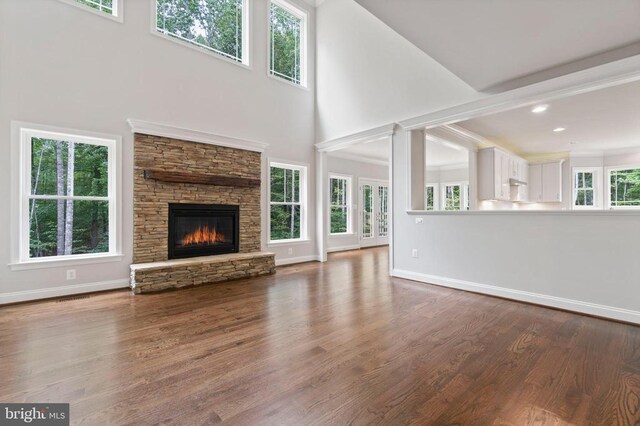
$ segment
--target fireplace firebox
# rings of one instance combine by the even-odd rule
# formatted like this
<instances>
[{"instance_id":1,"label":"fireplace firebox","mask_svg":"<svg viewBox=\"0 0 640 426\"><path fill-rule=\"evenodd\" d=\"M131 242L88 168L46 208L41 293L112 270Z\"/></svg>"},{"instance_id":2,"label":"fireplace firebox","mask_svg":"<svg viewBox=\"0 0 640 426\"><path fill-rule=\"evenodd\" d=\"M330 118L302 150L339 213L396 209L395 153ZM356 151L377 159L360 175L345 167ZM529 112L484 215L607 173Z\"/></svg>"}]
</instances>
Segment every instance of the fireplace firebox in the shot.
<instances>
[{"instance_id":1,"label":"fireplace firebox","mask_svg":"<svg viewBox=\"0 0 640 426\"><path fill-rule=\"evenodd\" d=\"M175 259L231 253L237 253L239 249L239 206L226 205L194 204L169 204L168 237L168 259Z\"/></svg>"}]
</instances>

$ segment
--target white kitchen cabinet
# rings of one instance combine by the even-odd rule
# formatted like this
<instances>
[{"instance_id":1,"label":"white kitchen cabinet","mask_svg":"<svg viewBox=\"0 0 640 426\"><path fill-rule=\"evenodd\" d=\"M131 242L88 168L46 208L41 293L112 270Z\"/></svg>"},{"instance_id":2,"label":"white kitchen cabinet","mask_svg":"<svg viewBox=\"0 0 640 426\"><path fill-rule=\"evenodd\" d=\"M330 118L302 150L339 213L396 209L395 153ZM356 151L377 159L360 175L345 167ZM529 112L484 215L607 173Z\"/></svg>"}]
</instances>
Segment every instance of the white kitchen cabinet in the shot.
<instances>
[{"instance_id":1,"label":"white kitchen cabinet","mask_svg":"<svg viewBox=\"0 0 640 426\"><path fill-rule=\"evenodd\" d=\"M520 182L527 183L529 180L529 172L528 163L526 160L519 158L513 158L513 168L511 174L512 178ZM521 184L517 185L511 185L511 201L524 202L529 201L529 189L528 184Z\"/></svg>"},{"instance_id":2,"label":"white kitchen cabinet","mask_svg":"<svg viewBox=\"0 0 640 426\"><path fill-rule=\"evenodd\" d=\"M533 164L529 166L529 178L528 183L529 201L534 202L542 202L542 164Z\"/></svg>"},{"instance_id":3,"label":"white kitchen cabinet","mask_svg":"<svg viewBox=\"0 0 640 426\"><path fill-rule=\"evenodd\" d=\"M478 156L478 195L481 200L491 200L508 201L512 199L512 188L510 182L511 178L518 179L518 175L523 167L522 162L526 165L526 161L522 159L497 148L487 148L479 151ZM522 180L526 182L526 176Z\"/></svg>"},{"instance_id":4,"label":"white kitchen cabinet","mask_svg":"<svg viewBox=\"0 0 640 426\"><path fill-rule=\"evenodd\" d=\"M542 164L542 198L543 202L562 202L562 161L547 163Z\"/></svg>"},{"instance_id":5,"label":"white kitchen cabinet","mask_svg":"<svg viewBox=\"0 0 640 426\"><path fill-rule=\"evenodd\" d=\"M528 187L529 197L529 201L534 202L562 202L562 161L557 161L539 164L533 164L529 166L529 182Z\"/></svg>"}]
</instances>

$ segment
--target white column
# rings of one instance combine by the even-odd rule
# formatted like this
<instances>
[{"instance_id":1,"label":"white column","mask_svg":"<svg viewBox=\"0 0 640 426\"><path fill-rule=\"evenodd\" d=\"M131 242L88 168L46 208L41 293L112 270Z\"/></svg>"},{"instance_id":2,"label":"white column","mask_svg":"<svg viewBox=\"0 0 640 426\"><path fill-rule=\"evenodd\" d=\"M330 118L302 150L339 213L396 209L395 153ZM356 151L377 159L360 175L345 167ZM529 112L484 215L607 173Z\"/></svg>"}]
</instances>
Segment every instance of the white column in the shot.
<instances>
[{"instance_id":1,"label":"white column","mask_svg":"<svg viewBox=\"0 0 640 426\"><path fill-rule=\"evenodd\" d=\"M425 188L425 167L426 163L425 152L425 132L421 129L410 131L409 140L408 161L409 177L409 204L408 208L411 210L425 210L424 198Z\"/></svg>"},{"instance_id":2,"label":"white column","mask_svg":"<svg viewBox=\"0 0 640 426\"><path fill-rule=\"evenodd\" d=\"M261 165L262 163L261 172L261 207L262 205L261 214L261 251L268 251L267 247L269 238L268 232L268 216L270 213L270 206L268 198L268 185L270 184L268 181L269 171L269 165L266 153L262 152L261 155Z\"/></svg>"},{"instance_id":3,"label":"white column","mask_svg":"<svg viewBox=\"0 0 640 426\"><path fill-rule=\"evenodd\" d=\"M316 233L318 260L325 263L327 259L327 243L329 227L328 202L328 179L327 156L326 152L316 151Z\"/></svg>"}]
</instances>

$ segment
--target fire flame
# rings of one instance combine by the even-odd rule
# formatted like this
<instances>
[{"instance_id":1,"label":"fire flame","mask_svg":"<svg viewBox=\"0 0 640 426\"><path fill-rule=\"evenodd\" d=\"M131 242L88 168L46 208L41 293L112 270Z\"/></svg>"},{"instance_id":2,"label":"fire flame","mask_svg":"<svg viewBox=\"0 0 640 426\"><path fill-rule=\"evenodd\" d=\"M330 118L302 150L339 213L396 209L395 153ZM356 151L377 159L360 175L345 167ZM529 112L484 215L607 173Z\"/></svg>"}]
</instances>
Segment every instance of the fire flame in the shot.
<instances>
[{"instance_id":1,"label":"fire flame","mask_svg":"<svg viewBox=\"0 0 640 426\"><path fill-rule=\"evenodd\" d=\"M194 245L224 243L225 241L223 233L218 232L215 227L211 228L207 225L205 226L201 226L189 234L185 236L182 240L182 246Z\"/></svg>"}]
</instances>

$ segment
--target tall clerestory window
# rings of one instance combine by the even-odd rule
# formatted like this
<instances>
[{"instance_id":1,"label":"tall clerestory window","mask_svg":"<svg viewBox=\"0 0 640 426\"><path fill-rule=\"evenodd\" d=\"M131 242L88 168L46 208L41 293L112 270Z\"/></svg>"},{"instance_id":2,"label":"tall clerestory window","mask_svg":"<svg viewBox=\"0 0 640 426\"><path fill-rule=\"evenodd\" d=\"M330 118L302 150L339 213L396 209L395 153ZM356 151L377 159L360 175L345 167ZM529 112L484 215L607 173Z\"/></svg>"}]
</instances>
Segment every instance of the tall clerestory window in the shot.
<instances>
[{"instance_id":1,"label":"tall clerestory window","mask_svg":"<svg viewBox=\"0 0 640 426\"><path fill-rule=\"evenodd\" d=\"M117 0L75 0L81 4L97 10L111 15L116 15L117 9Z\"/></svg>"},{"instance_id":2,"label":"tall clerestory window","mask_svg":"<svg viewBox=\"0 0 640 426\"><path fill-rule=\"evenodd\" d=\"M155 0L155 25L156 33L167 37L172 40L184 43L209 51L229 60L247 65L249 64L248 45L248 13L247 0Z\"/></svg>"},{"instance_id":3,"label":"tall clerestory window","mask_svg":"<svg viewBox=\"0 0 640 426\"><path fill-rule=\"evenodd\" d=\"M122 6L121 4L123 0L59 0L70 5L78 7L86 11L105 17L112 19L119 22L123 22L122 11Z\"/></svg>"},{"instance_id":4,"label":"tall clerestory window","mask_svg":"<svg viewBox=\"0 0 640 426\"><path fill-rule=\"evenodd\" d=\"M279 0L272 0L270 15L270 40L269 71L271 75L285 80L291 83L305 87L307 86L307 14L289 3Z\"/></svg>"}]
</instances>

